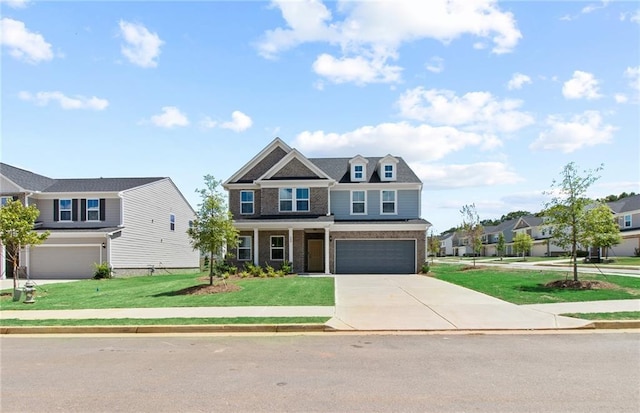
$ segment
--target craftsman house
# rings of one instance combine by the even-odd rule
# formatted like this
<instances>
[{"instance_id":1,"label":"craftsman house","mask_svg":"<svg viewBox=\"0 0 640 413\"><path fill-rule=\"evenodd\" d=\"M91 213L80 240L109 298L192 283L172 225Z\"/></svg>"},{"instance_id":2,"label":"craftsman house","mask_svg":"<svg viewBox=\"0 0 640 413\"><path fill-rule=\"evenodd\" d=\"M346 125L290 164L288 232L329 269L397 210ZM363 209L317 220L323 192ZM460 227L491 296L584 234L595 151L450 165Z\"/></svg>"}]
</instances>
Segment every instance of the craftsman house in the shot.
<instances>
[{"instance_id":1,"label":"craftsman house","mask_svg":"<svg viewBox=\"0 0 640 413\"><path fill-rule=\"evenodd\" d=\"M195 214L192 208L170 178L106 178L84 179L53 179L5 164L0 162L0 200L3 206L9 199L20 200L23 204L36 206L41 213L35 225L37 231L49 231L50 235L44 244L25 248L20 257L20 265L32 278L90 278L94 273L96 264L107 263L115 270L115 275L134 274L148 274L154 271L176 271L197 270L199 266L199 252L192 249L186 231ZM1 271L2 277L11 277L12 266L7 261L2 248Z\"/></svg>"},{"instance_id":2,"label":"craftsman house","mask_svg":"<svg viewBox=\"0 0 640 413\"><path fill-rule=\"evenodd\" d=\"M248 263L279 268L285 260L292 264L294 271L301 273L372 273L403 274L416 273L425 259L425 238L429 223L420 217L422 183L402 158L389 155L381 157L367 157L356 155L350 158L308 158L277 138L222 184L229 194L229 203L236 227L240 232L240 241L233 258L239 266Z\"/></svg>"}]
</instances>

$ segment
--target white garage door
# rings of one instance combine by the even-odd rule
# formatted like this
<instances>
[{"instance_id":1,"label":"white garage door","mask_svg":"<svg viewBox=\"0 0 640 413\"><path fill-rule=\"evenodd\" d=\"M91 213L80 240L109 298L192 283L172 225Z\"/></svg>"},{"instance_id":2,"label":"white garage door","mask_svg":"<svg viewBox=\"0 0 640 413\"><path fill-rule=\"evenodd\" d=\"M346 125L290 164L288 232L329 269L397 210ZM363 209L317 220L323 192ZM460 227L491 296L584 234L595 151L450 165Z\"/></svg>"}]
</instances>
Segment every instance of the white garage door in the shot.
<instances>
[{"instance_id":1,"label":"white garage door","mask_svg":"<svg viewBox=\"0 0 640 413\"><path fill-rule=\"evenodd\" d=\"M94 264L100 263L101 246L91 246L53 247L45 246L33 247L30 252L30 276L34 278L90 278L94 275L95 269Z\"/></svg>"}]
</instances>

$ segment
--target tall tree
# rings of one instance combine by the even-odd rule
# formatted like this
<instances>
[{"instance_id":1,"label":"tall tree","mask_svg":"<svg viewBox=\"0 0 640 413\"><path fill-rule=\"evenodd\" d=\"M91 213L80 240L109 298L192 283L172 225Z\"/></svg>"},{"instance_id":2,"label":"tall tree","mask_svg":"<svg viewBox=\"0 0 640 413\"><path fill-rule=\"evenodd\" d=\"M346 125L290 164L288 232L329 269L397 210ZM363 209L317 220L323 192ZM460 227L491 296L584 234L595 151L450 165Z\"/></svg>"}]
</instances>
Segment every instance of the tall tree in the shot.
<instances>
[{"instance_id":1,"label":"tall tree","mask_svg":"<svg viewBox=\"0 0 640 413\"><path fill-rule=\"evenodd\" d=\"M13 267L13 285L14 293L18 288L18 275L19 255L22 248L27 246L40 244L46 240L49 235L48 231L38 234L34 229L34 224L40 213L35 205L25 206L18 200L16 201L10 200L4 206L0 208L0 241L5 248L6 254Z\"/></svg>"},{"instance_id":2,"label":"tall tree","mask_svg":"<svg viewBox=\"0 0 640 413\"><path fill-rule=\"evenodd\" d=\"M518 232L514 238L513 242L513 246L515 254L521 254L524 261L526 252L530 251L533 245L533 240L529 234L522 232Z\"/></svg>"},{"instance_id":3,"label":"tall tree","mask_svg":"<svg viewBox=\"0 0 640 413\"><path fill-rule=\"evenodd\" d=\"M570 252L573 266L573 280L578 282L577 257L577 250L579 245L584 245L585 239L585 215L587 207L592 201L585 196L589 187L600 178L596 174L602 170L602 165L594 170L584 170L581 175L575 163L571 162L563 167L560 181L553 180L550 191L545 193L551 196L551 200L545 204L545 222L551 226L551 234L555 244L563 248L570 248Z\"/></svg>"},{"instance_id":4,"label":"tall tree","mask_svg":"<svg viewBox=\"0 0 640 413\"><path fill-rule=\"evenodd\" d=\"M618 224L614 221L611 209L606 204L600 204L586 211L584 221L584 237L585 247L597 247L605 250L605 257L608 257L608 249L618 244L622 241Z\"/></svg>"},{"instance_id":5,"label":"tall tree","mask_svg":"<svg viewBox=\"0 0 640 413\"><path fill-rule=\"evenodd\" d=\"M476 263L476 256L482 251L482 241L483 227L480 222L478 214L474 203L470 205L464 205L460 211L462 218L462 223L460 230L462 234L468 241L467 241L471 247L473 252L473 262L474 268Z\"/></svg>"},{"instance_id":6,"label":"tall tree","mask_svg":"<svg viewBox=\"0 0 640 413\"><path fill-rule=\"evenodd\" d=\"M503 258L505 253L505 240L504 235L501 231L498 236L498 242L497 240L496 250L501 261L502 261Z\"/></svg>"},{"instance_id":7,"label":"tall tree","mask_svg":"<svg viewBox=\"0 0 640 413\"><path fill-rule=\"evenodd\" d=\"M199 205L199 209L196 213L196 218L191 226L187 231L188 236L190 237L193 248L209 254L209 271L210 285L213 285L214 267L214 257L222 255L223 248L227 246L233 246L237 245L238 239L238 231L233 225L233 220L232 215L227 206L224 195L218 189L220 182L210 175L204 175L205 188L195 190L200 194L202 201Z\"/></svg>"}]
</instances>

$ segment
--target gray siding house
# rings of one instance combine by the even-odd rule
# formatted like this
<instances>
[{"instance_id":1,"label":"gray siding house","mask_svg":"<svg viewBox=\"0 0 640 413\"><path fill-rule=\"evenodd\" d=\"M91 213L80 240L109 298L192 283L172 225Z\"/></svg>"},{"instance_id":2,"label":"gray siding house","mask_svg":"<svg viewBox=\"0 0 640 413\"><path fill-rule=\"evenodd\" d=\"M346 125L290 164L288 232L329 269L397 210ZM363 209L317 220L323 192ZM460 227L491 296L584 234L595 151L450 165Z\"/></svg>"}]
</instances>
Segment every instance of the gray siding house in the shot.
<instances>
[{"instance_id":1,"label":"gray siding house","mask_svg":"<svg viewBox=\"0 0 640 413\"><path fill-rule=\"evenodd\" d=\"M50 231L50 237L41 245L26 248L21 255L20 264L32 278L91 278L95 270L95 264L108 263L114 270L116 275L135 274L148 274L152 270L182 271L199 269L199 253L191 248L186 231L196 214L170 178L151 177L141 178L52 179L2 163L0 163L0 200L3 206L9 199L19 200L25 205L35 205L41 213L35 225L37 231ZM2 249L1 269L2 277L12 276L12 269Z\"/></svg>"},{"instance_id":2,"label":"gray siding house","mask_svg":"<svg viewBox=\"0 0 640 413\"><path fill-rule=\"evenodd\" d=\"M636 256L640 254L640 194L624 198L618 201L607 203L614 214L614 218L620 227L620 233L623 242L609 249L609 256Z\"/></svg>"},{"instance_id":3,"label":"gray siding house","mask_svg":"<svg viewBox=\"0 0 640 413\"><path fill-rule=\"evenodd\" d=\"M236 228L240 231L240 241L235 253L234 262L240 266L247 263L278 268L286 261L290 262L296 272L335 274L352 273L373 273L400 274L416 273L425 260L425 238L429 223L420 217L422 183L402 158L389 155L382 157L365 157L358 155L351 158L308 158L277 138L222 184L229 194L229 204Z\"/></svg>"}]
</instances>

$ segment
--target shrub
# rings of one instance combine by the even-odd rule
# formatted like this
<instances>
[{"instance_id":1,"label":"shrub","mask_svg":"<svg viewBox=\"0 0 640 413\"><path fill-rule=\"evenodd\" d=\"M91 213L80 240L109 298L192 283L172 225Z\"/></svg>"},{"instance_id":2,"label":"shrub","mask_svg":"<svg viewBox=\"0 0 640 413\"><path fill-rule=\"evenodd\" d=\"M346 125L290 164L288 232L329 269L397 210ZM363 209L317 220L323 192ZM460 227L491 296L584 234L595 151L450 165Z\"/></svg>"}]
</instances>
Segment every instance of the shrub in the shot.
<instances>
[{"instance_id":1,"label":"shrub","mask_svg":"<svg viewBox=\"0 0 640 413\"><path fill-rule=\"evenodd\" d=\"M266 268L266 275L271 278L277 277L278 275L275 270L271 265L267 265Z\"/></svg>"},{"instance_id":2,"label":"shrub","mask_svg":"<svg viewBox=\"0 0 640 413\"><path fill-rule=\"evenodd\" d=\"M245 271L249 273L251 276L256 277L263 277L264 275L262 268L251 263L245 263Z\"/></svg>"},{"instance_id":3,"label":"shrub","mask_svg":"<svg viewBox=\"0 0 640 413\"><path fill-rule=\"evenodd\" d=\"M430 268L430 264L428 262L424 262L421 267L421 273L425 274L429 272Z\"/></svg>"},{"instance_id":4,"label":"shrub","mask_svg":"<svg viewBox=\"0 0 640 413\"><path fill-rule=\"evenodd\" d=\"M228 266L228 274L233 275L237 274L238 272L238 268L235 266L232 265Z\"/></svg>"},{"instance_id":5,"label":"shrub","mask_svg":"<svg viewBox=\"0 0 640 413\"><path fill-rule=\"evenodd\" d=\"M105 262L104 262L100 264L94 264L95 268L94 277L92 278L97 279L108 279L112 278L112 275L113 271L109 264Z\"/></svg>"},{"instance_id":6,"label":"shrub","mask_svg":"<svg viewBox=\"0 0 640 413\"><path fill-rule=\"evenodd\" d=\"M289 261L285 260L282 264L280 269L283 275L291 274L293 270L292 267L291 263Z\"/></svg>"}]
</instances>

